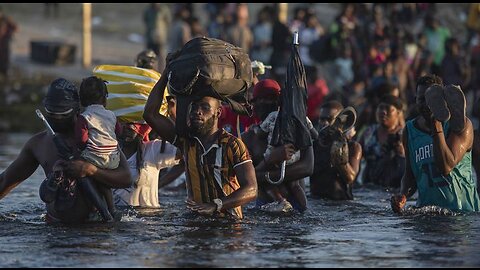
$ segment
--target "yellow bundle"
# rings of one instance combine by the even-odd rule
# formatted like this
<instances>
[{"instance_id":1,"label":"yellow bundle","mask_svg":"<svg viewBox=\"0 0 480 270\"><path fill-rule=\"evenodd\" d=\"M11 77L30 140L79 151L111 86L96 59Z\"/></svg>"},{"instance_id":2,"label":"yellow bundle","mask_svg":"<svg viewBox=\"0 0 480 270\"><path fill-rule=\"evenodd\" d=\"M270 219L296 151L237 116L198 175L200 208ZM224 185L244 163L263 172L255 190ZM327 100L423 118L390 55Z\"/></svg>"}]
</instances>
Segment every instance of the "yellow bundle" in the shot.
<instances>
[{"instance_id":1,"label":"yellow bundle","mask_svg":"<svg viewBox=\"0 0 480 270\"><path fill-rule=\"evenodd\" d=\"M132 66L112 65L98 65L93 70L93 75L107 81L108 97L106 109L113 111L119 121L124 122L145 123L143 117L143 113L146 102L151 91L156 83L160 79L161 74L155 70L140 68ZM168 94L165 89L162 105L159 112L163 115L167 116L167 106L166 97Z\"/></svg>"}]
</instances>

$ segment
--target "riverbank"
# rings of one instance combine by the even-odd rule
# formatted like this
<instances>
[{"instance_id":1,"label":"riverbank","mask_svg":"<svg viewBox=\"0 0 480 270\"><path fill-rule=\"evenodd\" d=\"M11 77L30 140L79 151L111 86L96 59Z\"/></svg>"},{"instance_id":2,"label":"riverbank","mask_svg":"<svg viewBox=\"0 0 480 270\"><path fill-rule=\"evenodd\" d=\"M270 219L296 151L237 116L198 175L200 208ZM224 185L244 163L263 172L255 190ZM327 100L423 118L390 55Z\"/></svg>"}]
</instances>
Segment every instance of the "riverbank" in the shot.
<instances>
[{"instance_id":1,"label":"riverbank","mask_svg":"<svg viewBox=\"0 0 480 270\"><path fill-rule=\"evenodd\" d=\"M35 132L44 128L35 116L34 110L41 105L41 99L44 95L49 84L54 78L62 77L72 81L79 85L81 79L90 75L94 66L101 64L109 64L132 65L136 54L145 48L143 39L144 25L142 19L143 11L150 3L92 3L92 66L84 68L81 63L82 41L82 3L60 3L58 17L45 15L45 5L41 3L3 3L2 6L4 13L12 17L18 23L18 30L15 34L11 44L11 68L8 81L0 81L0 132ZM72 64L60 65L50 65L33 62L30 58L31 52L30 45L32 41L57 41L76 46L75 60ZM464 38L466 31L464 24L468 4L437 4L437 12L439 19L461 38ZM312 4L289 3L289 19L292 15L294 7L303 5L312 7L317 12L320 22L327 27L338 13L341 4L316 3ZM193 3L194 13L204 24L207 18L204 3ZM249 3L249 11L252 24L256 19L256 12L265 4L259 3ZM327 82L336 76L325 69L325 75Z\"/></svg>"}]
</instances>

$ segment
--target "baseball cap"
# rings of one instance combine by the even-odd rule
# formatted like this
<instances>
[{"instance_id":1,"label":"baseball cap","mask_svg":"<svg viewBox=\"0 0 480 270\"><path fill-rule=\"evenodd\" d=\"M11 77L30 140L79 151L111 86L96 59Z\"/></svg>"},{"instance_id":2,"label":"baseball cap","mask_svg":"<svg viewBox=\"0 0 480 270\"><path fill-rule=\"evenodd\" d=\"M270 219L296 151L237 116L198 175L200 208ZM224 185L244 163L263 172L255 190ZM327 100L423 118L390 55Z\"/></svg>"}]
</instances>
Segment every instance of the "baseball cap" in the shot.
<instances>
[{"instance_id":1,"label":"baseball cap","mask_svg":"<svg viewBox=\"0 0 480 270\"><path fill-rule=\"evenodd\" d=\"M49 87L46 95L43 102L45 109L48 113L55 114L68 114L79 109L80 107L80 103L78 91L77 87L69 81L63 78L60 78L55 80L51 83Z\"/></svg>"},{"instance_id":2,"label":"baseball cap","mask_svg":"<svg viewBox=\"0 0 480 270\"><path fill-rule=\"evenodd\" d=\"M254 99L259 98L274 96L278 97L280 94L281 88L277 81L270 79L263 79L265 80L261 80L256 84L255 85L253 91L253 96L252 100L256 100Z\"/></svg>"}]
</instances>

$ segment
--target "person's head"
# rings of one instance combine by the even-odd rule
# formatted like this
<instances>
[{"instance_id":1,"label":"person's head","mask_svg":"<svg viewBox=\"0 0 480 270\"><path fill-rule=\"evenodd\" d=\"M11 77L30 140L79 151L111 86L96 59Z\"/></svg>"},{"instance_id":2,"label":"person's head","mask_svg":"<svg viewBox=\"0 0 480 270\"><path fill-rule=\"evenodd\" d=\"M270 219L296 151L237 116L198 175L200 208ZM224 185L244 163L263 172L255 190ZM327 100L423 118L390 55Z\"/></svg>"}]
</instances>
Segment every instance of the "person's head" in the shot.
<instances>
[{"instance_id":1,"label":"person's head","mask_svg":"<svg viewBox=\"0 0 480 270\"><path fill-rule=\"evenodd\" d=\"M80 87L80 91L79 92L81 105L84 107L94 104L99 104L105 106L108 94L107 86L104 80L98 77L94 76L90 76L82 80Z\"/></svg>"},{"instance_id":2,"label":"person's head","mask_svg":"<svg viewBox=\"0 0 480 270\"><path fill-rule=\"evenodd\" d=\"M273 12L271 7L269 6L265 6L258 12L257 17L257 22L260 23L267 22L271 22L272 20L272 14Z\"/></svg>"},{"instance_id":3,"label":"person's head","mask_svg":"<svg viewBox=\"0 0 480 270\"><path fill-rule=\"evenodd\" d=\"M439 26L438 20L435 18L433 14L427 14L427 16L425 18L425 25L426 27L431 29L434 30Z\"/></svg>"},{"instance_id":4,"label":"person's head","mask_svg":"<svg viewBox=\"0 0 480 270\"><path fill-rule=\"evenodd\" d=\"M136 67L144 68L149 69L154 69L157 65L157 57L156 53L152 50L150 48L139 53L136 58L135 63Z\"/></svg>"},{"instance_id":5,"label":"person's head","mask_svg":"<svg viewBox=\"0 0 480 270\"><path fill-rule=\"evenodd\" d=\"M196 100L191 103L188 110L188 120L189 130L193 136L205 136L211 134L217 130L218 124L218 120L220 116L222 111L221 104L220 100L212 97L207 96Z\"/></svg>"},{"instance_id":6,"label":"person's head","mask_svg":"<svg viewBox=\"0 0 480 270\"><path fill-rule=\"evenodd\" d=\"M388 95L392 95L396 97L400 97L400 92L398 87L390 82L388 81L384 81L376 85L373 89L372 88L374 97L376 104L383 96Z\"/></svg>"},{"instance_id":7,"label":"person's head","mask_svg":"<svg viewBox=\"0 0 480 270\"><path fill-rule=\"evenodd\" d=\"M150 6L151 9L155 10L159 10L161 8L161 4L159 3L151 3Z\"/></svg>"},{"instance_id":8,"label":"person's head","mask_svg":"<svg viewBox=\"0 0 480 270\"><path fill-rule=\"evenodd\" d=\"M303 21L306 14L306 8L304 7L298 7L294 9L294 19L298 20Z\"/></svg>"},{"instance_id":9,"label":"person's head","mask_svg":"<svg viewBox=\"0 0 480 270\"><path fill-rule=\"evenodd\" d=\"M339 102L335 100L333 100L325 103L320 106L320 111L319 122L320 128L322 128L331 125L340 112L344 109L343 105Z\"/></svg>"},{"instance_id":10,"label":"person's head","mask_svg":"<svg viewBox=\"0 0 480 270\"><path fill-rule=\"evenodd\" d=\"M460 51L460 45L459 41L455 38L448 38L445 43L445 52L450 55L456 56L459 55Z\"/></svg>"},{"instance_id":11,"label":"person's head","mask_svg":"<svg viewBox=\"0 0 480 270\"><path fill-rule=\"evenodd\" d=\"M236 12L236 16L237 22L242 23L248 23L249 15L248 5L245 3L239 3L237 6Z\"/></svg>"},{"instance_id":12,"label":"person's head","mask_svg":"<svg viewBox=\"0 0 480 270\"><path fill-rule=\"evenodd\" d=\"M148 124L134 123L133 122L125 123L122 122L121 125L122 129L120 134L118 134L118 138L122 143L122 145L133 143L137 143L141 141L148 141L148 136L151 130L151 128Z\"/></svg>"},{"instance_id":13,"label":"person's head","mask_svg":"<svg viewBox=\"0 0 480 270\"><path fill-rule=\"evenodd\" d=\"M281 88L277 81L270 79L264 79L255 84L253 91L253 97L251 101L253 106L253 110L256 116L263 121L267 117L270 112L278 110L280 93Z\"/></svg>"},{"instance_id":14,"label":"person's head","mask_svg":"<svg viewBox=\"0 0 480 270\"><path fill-rule=\"evenodd\" d=\"M400 122L401 115L403 104L399 98L392 95L386 95L381 98L376 110L376 119L378 124L387 129L391 129L398 126Z\"/></svg>"},{"instance_id":15,"label":"person's head","mask_svg":"<svg viewBox=\"0 0 480 270\"><path fill-rule=\"evenodd\" d=\"M45 117L55 132L64 133L72 131L76 120L76 117L80 109L80 101L77 87L72 83L60 77L52 82L49 87L46 95L43 100L43 104L46 112Z\"/></svg>"},{"instance_id":16,"label":"person's head","mask_svg":"<svg viewBox=\"0 0 480 270\"><path fill-rule=\"evenodd\" d=\"M435 75L431 74L427 74L427 75L420 77L417 82L416 87L416 104L419 112L421 116L425 119L430 119L432 115L432 113L428 107L426 103L425 97L425 93L427 89L434 85L441 86L443 85L443 80L439 77Z\"/></svg>"},{"instance_id":17,"label":"person's head","mask_svg":"<svg viewBox=\"0 0 480 270\"><path fill-rule=\"evenodd\" d=\"M174 122L176 121L176 97L172 95L170 95L166 97L167 103L167 113L171 120Z\"/></svg>"}]
</instances>

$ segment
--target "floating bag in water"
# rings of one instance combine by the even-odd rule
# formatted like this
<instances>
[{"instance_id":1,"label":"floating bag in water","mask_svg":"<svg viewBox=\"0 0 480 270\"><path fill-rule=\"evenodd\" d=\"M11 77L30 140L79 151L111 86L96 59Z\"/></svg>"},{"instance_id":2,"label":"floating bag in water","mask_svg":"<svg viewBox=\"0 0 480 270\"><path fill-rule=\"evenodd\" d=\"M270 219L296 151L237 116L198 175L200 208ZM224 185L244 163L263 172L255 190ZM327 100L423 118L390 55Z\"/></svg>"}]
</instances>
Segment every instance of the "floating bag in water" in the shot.
<instances>
[{"instance_id":1,"label":"floating bag in water","mask_svg":"<svg viewBox=\"0 0 480 270\"><path fill-rule=\"evenodd\" d=\"M160 78L161 74L154 70L135 67L131 66L113 65L101 65L93 68L93 75L107 81L108 99L106 108L114 112L118 119L123 122L145 123L143 116L144 108L149 95L153 87ZM169 93L165 90L164 98L160 112L163 115L167 116L167 106L166 97Z\"/></svg>"},{"instance_id":2,"label":"floating bag in water","mask_svg":"<svg viewBox=\"0 0 480 270\"><path fill-rule=\"evenodd\" d=\"M187 109L189 104L193 99L208 96L213 97L228 103L235 112L241 114L246 115L251 113L247 105L246 94L247 90L252 84L253 77L250 58L246 52L242 49L222 40L212 38L200 37L191 40L185 44L181 50L177 52L172 60L168 63L169 70L167 87L171 93L177 96L177 120L176 124L177 132L185 135Z\"/></svg>"}]
</instances>

